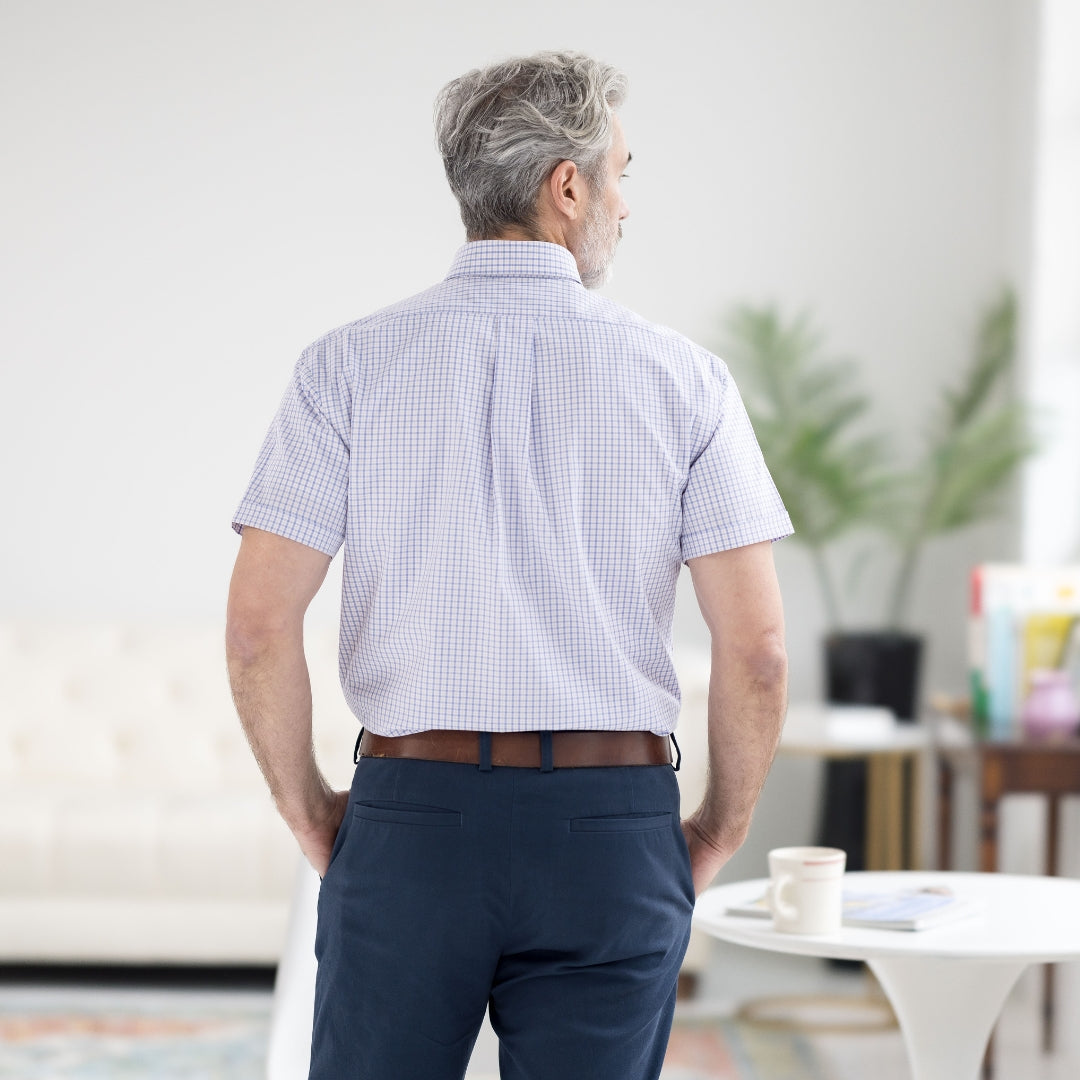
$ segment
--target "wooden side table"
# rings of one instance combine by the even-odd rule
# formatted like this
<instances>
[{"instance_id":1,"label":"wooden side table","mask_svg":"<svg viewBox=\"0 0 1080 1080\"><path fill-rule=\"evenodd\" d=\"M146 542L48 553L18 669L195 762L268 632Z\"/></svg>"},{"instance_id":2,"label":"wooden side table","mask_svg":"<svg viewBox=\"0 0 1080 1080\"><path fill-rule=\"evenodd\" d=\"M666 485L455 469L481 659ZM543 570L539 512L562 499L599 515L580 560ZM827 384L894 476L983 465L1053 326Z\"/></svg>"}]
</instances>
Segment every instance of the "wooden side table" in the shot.
<instances>
[{"instance_id":1,"label":"wooden side table","mask_svg":"<svg viewBox=\"0 0 1080 1080\"><path fill-rule=\"evenodd\" d=\"M930 733L922 725L896 722L887 710L840 707L797 706L791 707L778 750L782 753L810 756L828 760L865 760L867 767L865 814L865 868L878 871L914 869L921 866L919 804L922 759L931 747Z\"/></svg>"},{"instance_id":2,"label":"wooden side table","mask_svg":"<svg viewBox=\"0 0 1080 1080\"><path fill-rule=\"evenodd\" d=\"M939 766L938 837L939 867L950 870L952 861L952 809L954 778L957 770L974 773L979 798L979 870L986 872L997 872L999 863L999 824L1001 799L1010 794L1038 794L1047 797L1048 811L1043 871L1049 875L1057 875L1061 799L1069 795L1080 795L1080 738L1051 742L1027 740L1020 736L1002 739L977 739L957 724L944 727L948 737L939 740L936 747ZM1053 968L1047 965L1044 974L1043 1011L1043 1047L1050 1053L1054 1042L1054 991Z\"/></svg>"}]
</instances>

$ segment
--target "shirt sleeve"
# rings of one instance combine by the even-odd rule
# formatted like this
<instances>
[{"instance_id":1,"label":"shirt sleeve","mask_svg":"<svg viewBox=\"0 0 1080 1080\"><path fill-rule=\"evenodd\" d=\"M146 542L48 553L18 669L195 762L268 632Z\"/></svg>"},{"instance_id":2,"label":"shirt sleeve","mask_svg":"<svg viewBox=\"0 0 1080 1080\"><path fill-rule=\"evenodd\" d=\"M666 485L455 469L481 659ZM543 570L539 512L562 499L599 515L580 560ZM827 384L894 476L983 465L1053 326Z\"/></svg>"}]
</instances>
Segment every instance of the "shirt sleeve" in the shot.
<instances>
[{"instance_id":1,"label":"shirt sleeve","mask_svg":"<svg viewBox=\"0 0 1080 1080\"><path fill-rule=\"evenodd\" d=\"M336 411L327 407L320 398L307 353L299 361L260 451L250 483L234 518L233 527L238 533L247 525L280 535L333 556L344 542L347 508L349 449L345 434L348 428Z\"/></svg>"},{"instance_id":2,"label":"shirt sleeve","mask_svg":"<svg viewBox=\"0 0 1080 1080\"><path fill-rule=\"evenodd\" d=\"M792 524L766 465L735 382L724 369L718 421L706 445L691 465L683 494L681 550L682 560L769 540L779 540L793 533Z\"/></svg>"}]
</instances>

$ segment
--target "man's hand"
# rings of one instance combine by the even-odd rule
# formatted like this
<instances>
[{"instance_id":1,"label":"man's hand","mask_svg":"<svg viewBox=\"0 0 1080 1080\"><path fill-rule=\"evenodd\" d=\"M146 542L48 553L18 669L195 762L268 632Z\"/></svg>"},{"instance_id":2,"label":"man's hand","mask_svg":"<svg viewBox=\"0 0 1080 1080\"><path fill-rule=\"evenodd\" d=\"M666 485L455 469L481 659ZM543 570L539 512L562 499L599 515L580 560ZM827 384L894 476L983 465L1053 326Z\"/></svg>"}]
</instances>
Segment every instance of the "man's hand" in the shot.
<instances>
[{"instance_id":1,"label":"man's hand","mask_svg":"<svg viewBox=\"0 0 1080 1080\"><path fill-rule=\"evenodd\" d=\"M729 849L711 837L700 822L700 815L696 813L681 822L683 832L689 851L695 895L699 897L738 848L738 843Z\"/></svg>"},{"instance_id":2,"label":"man's hand","mask_svg":"<svg viewBox=\"0 0 1080 1080\"><path fill-rule=\"evenodd\" d=\"M332 850L339 830L348 807L349 799L349 791L333 791L325 807L325 816L305 830L300 828L294 829L294 834L304 855L320 877L324 877L329 866Z\"/></svg>"}]
</instances>

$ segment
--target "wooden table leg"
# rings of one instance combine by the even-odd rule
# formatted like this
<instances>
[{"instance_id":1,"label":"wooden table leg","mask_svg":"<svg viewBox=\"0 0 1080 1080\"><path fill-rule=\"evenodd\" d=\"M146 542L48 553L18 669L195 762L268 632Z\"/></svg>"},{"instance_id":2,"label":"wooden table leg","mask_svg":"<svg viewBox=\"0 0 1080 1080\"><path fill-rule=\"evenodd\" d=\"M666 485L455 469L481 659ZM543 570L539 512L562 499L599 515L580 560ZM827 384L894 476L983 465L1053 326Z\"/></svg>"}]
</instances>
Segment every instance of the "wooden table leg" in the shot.
<instances>
[{"instance_id":1,"label":"wooden table leg","mask_svg":"<svg viewBox=\"0 0 1080 1080\"><path fill-rule=\"evenodd\" d=\"M982 763L982 774L980 788L980 871L988 873L996 872L998 868L998 853L999 805L1003 784L1003 767L1001 762L984 751Z\"/></svg>"},{"instance_id":2,"label":"wooden table leg","mask_svg":"<svg viewBox=\"0 0 1080 1080\"><path fill-rule=\"evenodd\" d=\"M981 757L980 800L980 841L979 854L981 871L989 873L996 872L998 868L998 853L999 803L1003 790L1004 775L1003 764L999 759L984 751ZM983 1060L982 1073L984 1080L992 1080L994 1073L994 1034L990 1035Z\"/></svg>"},{"instance_id":3,"label":"wooden table leg","mask_svg":"<svg viewBox=\"0 0 1080 1080\"><path fill-rule=\"evenodd\" d=\"M921 869L924 865L923 861L922 840L923 835L922 788L924 765L923 753L910 755L905 761L904 773L905 787L904 820L906 827L906 838L903 869Z\"/></svg>"},{"instance_id":4,"label":"wooden table leg","mask_svg":"<svg viewBox=\"0 0 1080 1080\"><path fill-rule=\"evenodd\" d=\"M874 753L868 757L866 820L866 864L868 870L898 870L903 868L905 847L904 776L904 760L902 755L894 753Z\"/></svg>"},{"instance_id":5,"label":"wooden table leg","mask_svg":"<svg viewBox=\"0 0 1080 1080\"><path fill-rule=\"evenodd\" d=\"M939 870L947 871L952 869L952 803L954 776L954 763L943 756L939 756L937 764L938 772L937 843L937 865Z\"/></svg>"},{"instance_id":6,"label":"wooden table leg","mask_svg":"<svg viewBox=\"0 0 1080 1080\"><path fill-rule=\"evenodd\" d=\"M913 869L920 866L918 800L919 785L918 756L903 753L890 752L870 754L867 761L866 824L866 866L868 870L896 870Z\"/></svg>"},{"instance_id":7,"label":"wooden table leg","mask_svg":"<svg viewBox=\"0 0 1080 1080\"><path fill-rule=\"evenodd\" d=\"M1053 1052L1055 1040L1055 965L1048 964L1043 967L1043 1014L1042 1019L1043 1051L1048 1054ZM1048 804L1046 840L1046 873L1051 876L1057 876L1059 870L1058 857L1060 822L1060 798L1056 795L1048 795Z\"/></svg>"},{"instance_id":8,"label":"wooden table leg","mask_svg":"<svg viewBox=\"0 0 1080 1080\"><path fill-rule=\"evenodd\" d=\"M905 837L906 821L904 790L904 756L895 753L886 755L883 762L883 802L888 808L887 826L885 832L885 855L888 870L904 870Z\"/></svg>"}]
</instances>

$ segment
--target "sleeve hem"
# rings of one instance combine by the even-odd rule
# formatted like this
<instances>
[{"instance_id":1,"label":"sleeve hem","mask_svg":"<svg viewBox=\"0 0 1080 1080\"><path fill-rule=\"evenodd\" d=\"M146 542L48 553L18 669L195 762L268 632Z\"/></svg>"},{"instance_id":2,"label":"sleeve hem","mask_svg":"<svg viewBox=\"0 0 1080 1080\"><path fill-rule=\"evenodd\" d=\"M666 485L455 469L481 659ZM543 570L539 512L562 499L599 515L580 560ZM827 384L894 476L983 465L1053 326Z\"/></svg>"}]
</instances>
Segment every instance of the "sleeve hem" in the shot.
<instances>
[{"instance_id":1,"label":"sleeve hem","mask_svg":"<svg viewBox=\"0 0 1080 1080\"><path fill-rule=\"evenodd\" d=\"M684 563L692 558L737 548L765 541L777 541L792 535L794 531L789 518L784 516L742 523L737 527L684 537L681 544L681 558Z\"/></svg>"},{"instance_id":2,"label":"sleeve hem","mask_svg":"<svg viewBox=\"0 0 1080 1080\"><path fill-rule=\"evenodd\" d=\"M238 533L246 526L264 530L305 545L333 557L341 547L344 537L315 524L269 507L245 503L237 510L231 527Z\"/></svg>"}]
</instances>

